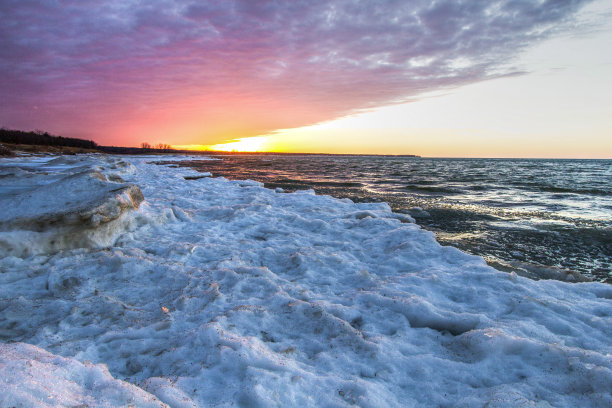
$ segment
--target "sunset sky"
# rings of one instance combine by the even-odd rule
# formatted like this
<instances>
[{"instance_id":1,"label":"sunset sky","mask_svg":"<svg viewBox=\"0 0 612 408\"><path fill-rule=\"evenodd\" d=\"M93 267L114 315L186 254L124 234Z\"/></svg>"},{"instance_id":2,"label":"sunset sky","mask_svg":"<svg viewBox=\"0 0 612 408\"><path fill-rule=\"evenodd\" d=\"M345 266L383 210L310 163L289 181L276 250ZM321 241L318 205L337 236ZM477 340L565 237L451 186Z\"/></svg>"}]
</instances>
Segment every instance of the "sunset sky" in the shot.
<instances>
[{"instance_id":1,"label":"sunset sky","mask_svg":"<svg viewBox=\"0 0 612 408\"><path fill-rule=\"evenodd\" d=\"M42 129L58 135L91 139L102 145L138 146L141 142L172 144L177 147L305 152L408 154L436 156L612 158L612 0L354 1L156 0L140 1L40 0L3 0L0 4L0 126L25 130Z\"/></svg>"}]
</instances>

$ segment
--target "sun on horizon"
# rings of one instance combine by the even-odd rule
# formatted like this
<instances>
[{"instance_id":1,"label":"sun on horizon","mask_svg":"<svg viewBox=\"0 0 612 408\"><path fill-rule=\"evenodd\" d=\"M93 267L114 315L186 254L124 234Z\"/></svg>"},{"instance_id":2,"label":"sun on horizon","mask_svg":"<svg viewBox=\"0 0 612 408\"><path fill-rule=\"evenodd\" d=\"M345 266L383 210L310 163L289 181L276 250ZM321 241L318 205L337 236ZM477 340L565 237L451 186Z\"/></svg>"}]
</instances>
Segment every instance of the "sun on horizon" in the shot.
<instances>
[{"instance_id":1,"label":"sun on horizon","mask_svg":"<svg viewBox=\"0 0 612 408\"><path fill-rule=\"evenodd\" d=\"M257 136L255 137L248 137L233 139L225 143L221 143L212 145L173 145L173 148L183 150L211 151L232 152L258 152L271 151L269 150L265 150L268 146L268 141L266 136Z\"/></svg>"}]
</instances>

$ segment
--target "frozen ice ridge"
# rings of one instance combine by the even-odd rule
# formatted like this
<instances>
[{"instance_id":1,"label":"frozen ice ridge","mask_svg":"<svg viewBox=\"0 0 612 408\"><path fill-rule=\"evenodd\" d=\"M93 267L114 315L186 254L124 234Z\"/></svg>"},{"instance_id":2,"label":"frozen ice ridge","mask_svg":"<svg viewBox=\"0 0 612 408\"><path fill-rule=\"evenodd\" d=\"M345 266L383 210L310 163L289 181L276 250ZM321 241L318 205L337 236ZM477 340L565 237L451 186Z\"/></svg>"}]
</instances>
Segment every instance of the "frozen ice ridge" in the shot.
<instances>
[{"instance_id":1,"label":"frozen ice ridge","mask_svg":"<svg viewBox=\"0 0 612 408\"><path fill-rule=\"evenodd\" d=\"M381 203L355 203L305 191L292 193L264 188L260 183L199 176L194 170L150 163L153 158L131 157L127 163L114 157L94 156L72 159L26 158L0 159L0 183L2 218L0 270L0 406L117 406L230 407L612 407L612 285L527 279L490 268L482 259L438 244L433 235Z\"/></svg>"},{"instance_id":2,"label":"frozen ice ridge","mask_svg":"<svg viewBox=\"0 0 612 408\"><path fill-rule=\"evenodd\" d=\"M7 163L0 167L0 176L2 180L0 206L3 210L0 214L0 256L14 255L19 256L55 252L63 249L101 247L112 245L115 239L126 227L125 213L129 210L137 209L143 198L141 191L136 185L123 183L120 174L130 168L127 163L117 160L105 163L109 168L110 172L102 165L86 159L61 157L44 163L29 162L27 166L19 166L19 162L15 161Z\"/></svg>"}]
</instances>

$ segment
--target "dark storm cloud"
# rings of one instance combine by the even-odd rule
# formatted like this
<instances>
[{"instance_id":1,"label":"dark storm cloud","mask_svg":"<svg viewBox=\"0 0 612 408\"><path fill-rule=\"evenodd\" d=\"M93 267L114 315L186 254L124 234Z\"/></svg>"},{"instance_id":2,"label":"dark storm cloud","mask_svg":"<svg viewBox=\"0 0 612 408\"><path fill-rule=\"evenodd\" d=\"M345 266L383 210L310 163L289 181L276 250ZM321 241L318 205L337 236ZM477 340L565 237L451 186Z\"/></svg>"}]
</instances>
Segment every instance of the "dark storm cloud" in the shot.
<instances>
[{"instance_id":1,"label":"dark storm cloud","mask_svg":"<svg viewBox=\"0 0 612 408\"><path fill-rule=\"evenodd\" d=\"M0 95L2 102L0 122L17 123L34 119L30 110L33 106L46 106L50 116L69 111L87 118L92 110L121 115L113 110L120 105L126 114L155 108L165 100L215 97L221 109L228 99L227 107L250 113L284 106L289 111L258 115L257 132L302 125L336 117L355 110L406 100L426 91L469 83L512 72L511 61L520 51L548 36L580 8L587 0L418 1L239 1L183 1L161 0L138 1L4 0L0 4Z\"/></svg>"}]
</instances>

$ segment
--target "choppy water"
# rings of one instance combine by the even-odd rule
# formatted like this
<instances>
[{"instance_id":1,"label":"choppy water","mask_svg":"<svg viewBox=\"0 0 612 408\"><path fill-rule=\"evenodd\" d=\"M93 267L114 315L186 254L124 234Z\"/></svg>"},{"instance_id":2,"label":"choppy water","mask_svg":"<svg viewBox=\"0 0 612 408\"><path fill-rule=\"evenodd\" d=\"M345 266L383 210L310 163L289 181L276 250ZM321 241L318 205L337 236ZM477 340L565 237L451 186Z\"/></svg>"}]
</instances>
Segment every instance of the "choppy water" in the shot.
<instances>
[{"instance_id":1,"label":"choppy water","mask_svg":"<svg viewBox=\"0 0 612 408\"><path fill-rule=\"evenodd\" d=\"M217 156L222 160L184 162L180 164L234 179L251 179L261 181L269 188L281 187L287 191L299 189L313 189L318 193L358 201L379 200L388 202L394 211L411 214L421 226L435 233L440 244L455 246L467 252L482 256L495 268L513 271L535 278L548 277L560 272L576 272L601 280L612 281L612 160L462 159L433 159L405 157L316 155L280 155L262 154Z\"/></svg>"}]
</instances>

